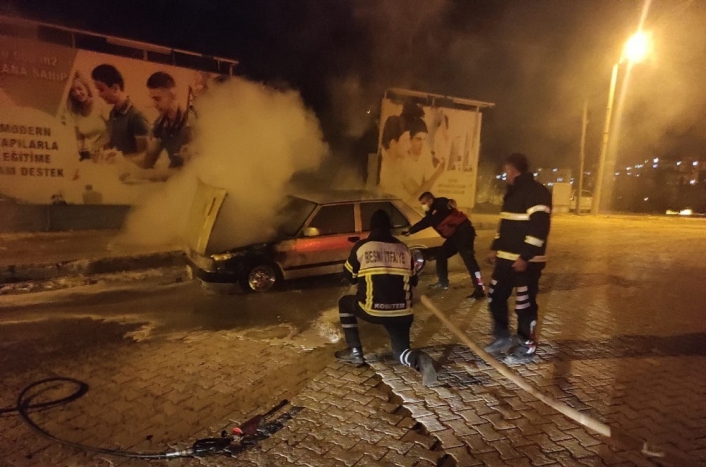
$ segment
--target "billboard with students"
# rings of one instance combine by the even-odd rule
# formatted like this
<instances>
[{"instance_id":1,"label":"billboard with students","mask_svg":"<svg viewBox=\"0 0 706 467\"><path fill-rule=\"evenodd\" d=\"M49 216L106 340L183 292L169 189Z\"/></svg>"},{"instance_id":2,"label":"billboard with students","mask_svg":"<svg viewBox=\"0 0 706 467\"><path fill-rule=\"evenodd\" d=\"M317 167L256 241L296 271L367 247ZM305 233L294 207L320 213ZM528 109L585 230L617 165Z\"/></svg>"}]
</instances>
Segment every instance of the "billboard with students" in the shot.
<instances>
[{"instance_id":1,"label":"billboard with students","mask_svg":"<svg viewBox=\"0 0 706 467\"><path fill-rule=\"evenodd\" d=\"M136 204L154 191L156 187L181 169L193 155L190 149L193 99L205 91L213 77L210 73L140 60L71 48L23 38L0 36L0 194L33 203L47 204L58 200L73 203Z\"/></svg>"},{"instance_id":2,"label":"billboard with students","mask_svg":"<svg viewBox=\"0 0 706 467\"><path fill-rule=\"evenodd\" d=\"M480 141L481 116L480 107L456 104L450 99L420 99L420 93L411 93L409 97L398 91L397 93L388 93L382 101L378 153L380 159L379 188L383 191L398 196L413 206L417 206L419 194L429 191L436 195L455 199L459 207L470 208L474 206Z\"/></svg>"}]
</instances>

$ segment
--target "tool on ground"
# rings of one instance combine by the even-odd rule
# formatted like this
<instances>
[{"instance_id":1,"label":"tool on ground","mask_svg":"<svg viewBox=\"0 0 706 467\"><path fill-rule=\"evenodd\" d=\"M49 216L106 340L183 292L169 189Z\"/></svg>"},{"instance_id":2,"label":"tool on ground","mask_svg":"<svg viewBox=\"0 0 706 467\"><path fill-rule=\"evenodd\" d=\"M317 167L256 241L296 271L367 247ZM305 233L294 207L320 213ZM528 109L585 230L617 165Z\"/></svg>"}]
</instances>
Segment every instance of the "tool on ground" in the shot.
<instances>
[{"instance_id":1,"label":"tool on ground","mask_svg":"<svg viewBox=\"0 0 706 467\"><path fill-rule=\"evenodd\" d=\"M644 456L660 458L659 462L664 465L672 465L676 466L693 465L693 459L687 459L684 455L673 450L666 451L658 448L652 444L615 429L571 407L565 403L557 400L543 393L526 380L512 371L506 366L494 358L474 342L452 322L448 318L426 295L421 295L421 303L428 309L457 337L485 362L522 389L542 402L582 425L629 448L639 450Z\"/></svg>"},{"instance_id":2,"label":"tool on ground","mask_svg":"<svg viewBox=\"0 0 706 467\"><path fill-rule=\"evenodd\" d=\"M69 441L58 437L36 423L30 416L32 410L42 410L69 403L85 395L89 388L88 384L73 378L61 377L52 377L33 382L23 389L18 396L14 407L0 408L0 415L16 412L33 430L46 437L63 445L88 452L128 458L151 459L169 459L181 457L200 457L216 454L234 456L244 451L283 428L285 423L303 409L299 407L294 407L270 421L271 417L288 404L289 400L283 400L266 413L256 415L234 429L231 436L224 429L219 437L205 438L195 441L190 448L178 451L151 453L102 448ZM75 391L68 396L59 399L34 403L35 398L45 392L51 383L50 389L69 384L75 386ZM35 388L45 387L37 392Z\"/></svg>"}]
</instances>

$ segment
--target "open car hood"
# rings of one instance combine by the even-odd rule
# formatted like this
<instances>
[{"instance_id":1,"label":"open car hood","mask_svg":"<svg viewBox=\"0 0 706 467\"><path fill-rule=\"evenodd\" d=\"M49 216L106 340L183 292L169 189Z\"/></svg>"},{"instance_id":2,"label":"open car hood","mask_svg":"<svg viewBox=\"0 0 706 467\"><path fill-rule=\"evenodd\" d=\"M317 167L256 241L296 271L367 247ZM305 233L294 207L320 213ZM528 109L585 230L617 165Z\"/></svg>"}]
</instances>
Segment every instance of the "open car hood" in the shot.
<instances>
[{"instance_id":1,"label":"open car hood","mask_svg":"<svg viewBox=\"0 0 706 467\"><path fill-rule=\"evenodd\" d=\"M212 233L222 206L227 194L225 189L210 185L198 180L197 186L190 210L189 211L183 240L190 249L198 254L205 255L209 253L208 248Z\"/></svg>"}]
</instances>

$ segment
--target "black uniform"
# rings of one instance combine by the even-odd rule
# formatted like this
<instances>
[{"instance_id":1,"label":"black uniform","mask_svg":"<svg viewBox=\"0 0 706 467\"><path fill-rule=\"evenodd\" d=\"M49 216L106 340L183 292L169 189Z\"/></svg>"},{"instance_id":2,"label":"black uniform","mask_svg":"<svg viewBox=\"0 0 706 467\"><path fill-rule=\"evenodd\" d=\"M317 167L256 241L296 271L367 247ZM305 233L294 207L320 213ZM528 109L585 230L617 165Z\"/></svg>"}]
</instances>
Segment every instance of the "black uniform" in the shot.
<instances>
[{"instance_id":1,"label":"black uniform","mask_svg":"<svg viewBox=\"0 0 706 467\"><path fill-rule=\"evenodd\" d=\"M516 287L516 301L515 310L518 317L518 330L519 344L525 347L527 355L533 353L536 347L535 334L538 307L536 301L539 280L546 261L545 255L547 240L550 229L550 217L552 205L551 194L543 185L535 181L533 175L528 172L518 176L508 188L504 198L498 231L493 242L491 249L497 252L497 258L489 291L489 306L494 322L494 334L496 338L510 337L509 329L507 300ZM512 264L520 257L529 263L526 272L519 273L512 269Z\"/></svg>"},{"instance_id":2,"label":"black uniform","mask_svg":"<svg viewBox=\"0 0 706 467\"><path fill-rule=\"evenodd\" d=\"M339 301L339 313L346 341L350 348L361 348L361 345L356 317L375 324L382 324L390 336L393 353L396 359L409 366L417 368L417 353L410 351L410 330L413 320L412 308L413 288L418 284L411 254L406 245L397 239L388 230L373 230L367 239L356 242L344 267L344 276L351 282L357 284L357 295L344 296Z\"/></svg>"},{"instance_id":3,"label":"black uniform","mask_svg":"<svg viewBox=\"0 0 706 467\"><path fill-rule=\"evenodd\" d=\"M482 280L479 266L474 255L474 241L476 234L471 222L465 214L449 205L449 199L444 197L435 198L429 210L423 218L409 229L410 235L429 227L434 228L440 236L446 239L439 251L436 261L438 279L440 284L448 285L448 258L457 253L461 256L476 289L482 289Z\"/></svg>"}]
</instances>

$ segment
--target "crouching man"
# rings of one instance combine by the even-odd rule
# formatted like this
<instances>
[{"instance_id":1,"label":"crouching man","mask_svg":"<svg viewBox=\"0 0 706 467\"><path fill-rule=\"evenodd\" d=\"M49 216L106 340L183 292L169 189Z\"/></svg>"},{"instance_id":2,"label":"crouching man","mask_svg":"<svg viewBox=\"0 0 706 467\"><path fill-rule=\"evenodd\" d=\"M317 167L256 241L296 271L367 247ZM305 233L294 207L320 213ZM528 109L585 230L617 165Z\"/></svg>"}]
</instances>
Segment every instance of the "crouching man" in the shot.
<instances>
[{"instance_id":1,"label":"crouching man","mask_svg":"<svg viewBox=\"0 0 706 467\"><path fill-rule=\"evenodd\" d=\"M394 357L402 363L422 373L424 385L430 385L436 382L436 374L431 357L423 351L410 349L410 331L413 320L412 306L413 290L418 280L410 251L407 246L391 234L391 221L389 216L384 210L379 210L372 214L370 226L371 232L367 239L356 242L344 267L344 276L352 283L357 284L357 295L346 295L339 300L339 314L348 348L334 353L339 360L362 366L364 359L358 328L357 318L375 324L383 325L390 338Z\"/></svg>"}]
</instances>

